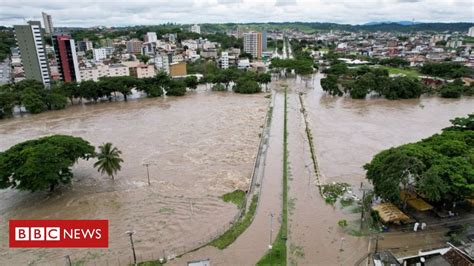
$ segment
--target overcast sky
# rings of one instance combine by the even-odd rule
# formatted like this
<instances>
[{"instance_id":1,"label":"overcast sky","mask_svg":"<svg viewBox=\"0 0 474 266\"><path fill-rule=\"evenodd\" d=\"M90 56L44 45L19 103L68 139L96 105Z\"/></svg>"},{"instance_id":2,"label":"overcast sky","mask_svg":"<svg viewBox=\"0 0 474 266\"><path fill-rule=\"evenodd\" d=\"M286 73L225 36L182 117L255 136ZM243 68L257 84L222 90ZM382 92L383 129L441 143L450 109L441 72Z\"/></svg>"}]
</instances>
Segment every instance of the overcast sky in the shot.
<instances>
[{"instance_id":1,"label":"overcast sky","mask_svg":"<svg viewBox=\"0 0 474 266\"><path fill-rule=\"evenodd\" d=\"M409 21L413 20L423 22L474 22L474 0L169 0L120 0L116 1L66 0L0 0L0 25L22 24L27 20L40 20L42 11L52 14L54 26L108 26L151 25L169 22L182 23L258 22L278 22L293 21L316 22L330 22L356 24L361 24L374 21Z\"/></svg>"}]
</instances>

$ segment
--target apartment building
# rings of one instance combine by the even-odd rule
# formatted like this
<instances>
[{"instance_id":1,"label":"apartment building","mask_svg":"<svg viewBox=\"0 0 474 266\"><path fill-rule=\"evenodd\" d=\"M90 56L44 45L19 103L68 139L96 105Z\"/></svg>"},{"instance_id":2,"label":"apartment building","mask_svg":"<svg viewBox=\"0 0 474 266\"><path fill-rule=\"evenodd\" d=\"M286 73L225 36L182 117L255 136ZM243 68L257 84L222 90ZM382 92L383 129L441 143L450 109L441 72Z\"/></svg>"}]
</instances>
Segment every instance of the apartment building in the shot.
<instances>
[{"instance_id":1,"label":"apartment building","mask_svg":"<svg viewBox=\"0 0 474 266\"><path fill-rule=\"evenodd\" d=\"M170 60L168 54L164 53L160 53L156 55L154 61L155 59L155 66L158 71L162 71L168 74L170 73L170 66L169 68Z\"/></svg>"},{"instance_id":2,"label":"apartment building","mask_svg":"<svg viewBox=\"0 0 474 266\"><path fill-rule=\"evenodd\" d=\"M41 29L41 23L38 21L29 21L27 25L14 25L15 36L20 52L21 59L26 78L37 80L48 86L50 85L51 81L47 58L44 46L43 35Z\"/></svg>"},{"instance_id":3,"label":"apartment building","mask_svg":"<svg viewBox=\"0 0 474 266\"><path fill-rule=\"evenodd\" d=\"M262 34L259 32L247 32L249 33L244 33L244 52L251 54L253 58L261 58L262 56Z\"/></svg>"},{"instance_id":4,"label":"apartment building","mask_svg":"<svg viewBox=\"0 0 474 266\"><path fill-rule=\"evenodd\" d=\"M78 50L81 51L85 52L93 49L93 43L87 39L83 39L82 41L78 41L77 46L78 46Z\"/></svg>"},{"instance_id":5,"label":"apartment building","mask_svg":"<svg viewBox=\"0 0 474 266\"><path fill-rule=\"evenodd\" d=\"M219 62L220 68L224 69L228 69L229 67L229 56L228 52L222 52L221 55Z\"/></svg>"},{"instance_id":6,"label":"apartment building","mask_svg":"<svg viewBox=\"0 0 474 266\"><path fill-rule=\"evenodd\" d=\"M144 37L144 41L147 42L157 42L158 39L157 36L156 32L147 32L147 33Z\"/></svg>"},{"instance_id":7,"label":"apartment building","mask_svg":"<svg viewBox=\"0 0 474 266\"><path fill-rule=\"evenodd\" d=\"M109 65L99 64L94 67L80 69L80 76L82 81L89 80L98 81L100 77L110 77L125 76L129 76L130 72L128 67L122 64L113 64Z\"/></svg>"},{"instance_id":8,"label":"apartment building","mask_svg":"<svg viewBox=\"0 0 474 266\"><path fill-rule=\"evenodd\" d=\"M52 20L52 16L44 12L42 12L43 22L45 30L45 32L47 35L51 35L54 31Z\"/></svg>"},{"instance_id":9,"label":"apartment building","mask_svg":"<svg viewBox=\"0 0 474 266\"><path fill-rule=\"evenodd\" d=\"M132 39L132 40L126 42L127 52L130 53L136 54L140 54L142 50L142 43L140 40L136 39Z\"/></svg>"},{"instance_id":10,"label":"apartment building","mask_svg":"<svg viewBox=\"0 0 474 266\"><path fill-rule=\"evenodd\" d=\"M107 58L107 49L103 48L96 48L98 49L93 49L93 58L95 62L101 61Z\"/></svg>"},{"instance_id":11,"label":"apartment building","mask_svg":"<svg viewBox=\"0 0 474 266\"><path fill-rule=\"evenodd\" d=\"M133 68L132 66L130 69L130 75L139 78L150 78L155 76L156 74L154 65L150 65L141 64Z\"/></svg>"},{"instance_id":12,"label":"apartment building","mask_svg":"<svg viewBox=\"0 0 474 266\"><path fill-rule=\"evenodd\" d=\"M81 80L79 70L78 59L77 59L75 42L69 35L65 34L59 34L53 36L52 41L54 48L58 65L58 71L60 75L60 79L66 82L74 82L72 81L80 82Z\"/></svg>"}]
</instances>

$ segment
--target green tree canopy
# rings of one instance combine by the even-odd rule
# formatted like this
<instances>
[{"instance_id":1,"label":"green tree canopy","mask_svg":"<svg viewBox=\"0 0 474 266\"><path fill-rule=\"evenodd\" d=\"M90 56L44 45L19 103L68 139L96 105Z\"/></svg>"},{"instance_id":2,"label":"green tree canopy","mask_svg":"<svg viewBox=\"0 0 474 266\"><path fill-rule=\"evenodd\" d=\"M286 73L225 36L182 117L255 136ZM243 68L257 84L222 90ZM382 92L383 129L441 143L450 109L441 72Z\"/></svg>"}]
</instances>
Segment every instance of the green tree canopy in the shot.
<instances>
[{"instance_id":1,"label":"green tree canopy","mask_svg":"<svg viewBox=\"0 0 474 266\"><path fill-rule=\"evenodd\" d=\"M102 173L106 173L106 174L114 179L114 175L122 169L120 164L124 161L120 157L121 151L114 147L113 147L112 143L105 143L99 147L99 152L97 155L98 161L94 165L94 167L97 167L97 170Z\"/></svg>"},{"instance_id":2,"label":"green tree canopy","mask_svg":"<svg viewBox=\"0 0 474 266\"><path fill-rule=\"evenodd\" d=\"M386 200L400 203L400 190L405 189L411 189L431 201L451 201L474 196L474 130L464 125L471 125L463 118L457 118L453 120L454 126L446 129L440 134L436 134L428 138L412 144L408 144L382 151L373 158L371 162L363 166L367 170L366 177L373 183L375 193ZM473 113L467 119L472 119ZM462 124L461 128L455 125Z\"/></svg>"},{"instance_id":3,"label":"green tree canopy","mask_svg":"<svg viewBox=\"0 0 474 266\"><path fill-rule=\"evenodd\" d=\"M49 189L52 191L56 185L70 183L73 176L71 169L72 165L79 159L88 159L94 156L94 147L82 138L63 135L52 135L54 136L43 137L38 139L30 140L17 144L5 151L0 153L0 188L15 188L21 190L37 191Z\"/></svg>"}]
</instances>

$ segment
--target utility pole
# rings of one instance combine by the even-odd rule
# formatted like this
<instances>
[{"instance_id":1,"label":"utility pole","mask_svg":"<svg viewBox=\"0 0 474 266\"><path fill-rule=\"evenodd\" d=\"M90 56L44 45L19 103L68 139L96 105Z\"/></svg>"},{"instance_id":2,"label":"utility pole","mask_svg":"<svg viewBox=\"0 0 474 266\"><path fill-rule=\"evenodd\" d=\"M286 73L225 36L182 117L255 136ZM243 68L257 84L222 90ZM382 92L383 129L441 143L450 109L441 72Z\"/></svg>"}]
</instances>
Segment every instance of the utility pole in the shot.
<instances>
[{"instance_id":1,"label":"utility pole","mask_svg":"<svg viewBox=\"0 0 474 266\"><path fill-rule=\"evenodd\" d=\"M272 246L272 241L273 225L273 213L270 213L270 235L269 244L268 248L269 246L270 258L270 266L272 265L272 252L271 254Z\"/></svg>"},{"instance_id":2,"label":"utility pole","mask_svg":"<svg viewBox=\"0 0 474 266\"><path fill-rule=\"evenodd\" d=\"M134 261L134 265L137 265L137 262L135 250L134 246L133 237L132 237L135 232L136 231L127 231L126 234L128 234L130 238L131 246L133 254Z\"/></svg>"},{"instance_id":3,"label":"utility pole","mask_svg":"<svg viewBox=\"0 0 474 266\"><path fill-rule=\"evenodd\" d=\"M151 185L149 173L149 163L145 163L142 165L146 166L147 172L148 185L150 186Z\"/></svg>"}]
</instances>

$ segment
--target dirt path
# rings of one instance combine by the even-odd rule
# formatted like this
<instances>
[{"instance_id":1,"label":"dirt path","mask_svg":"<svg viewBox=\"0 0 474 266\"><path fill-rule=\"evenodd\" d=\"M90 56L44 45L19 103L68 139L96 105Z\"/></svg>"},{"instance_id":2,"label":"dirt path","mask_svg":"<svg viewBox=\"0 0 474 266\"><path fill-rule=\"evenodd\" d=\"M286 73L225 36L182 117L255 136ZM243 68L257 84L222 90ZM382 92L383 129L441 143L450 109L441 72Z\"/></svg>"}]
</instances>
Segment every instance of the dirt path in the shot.
<instances>
[{"instance_id":1,"label":"dirt path","mask_svg":"<svg viewBox=\"0 0 474 266\"><path fill-rule=\"evenodd\" d=\"M268 146L264 169L263 179L260 185L261 192L256 215L253 222L245 232L230 246L223 250L208 246L194 252L185 255L168 263L167 265L183 265L189 261L205 259L210 259L212 265L254 265L266 253L270 239L270 213L274 213L273 226L274 231L272 241L274 240L277 230L280 226L278 218L281 214L282 168L282 148L283 134L284 96L280 93L276 93L272 117L269 141Z\"/></svg>"}]
</instances>

